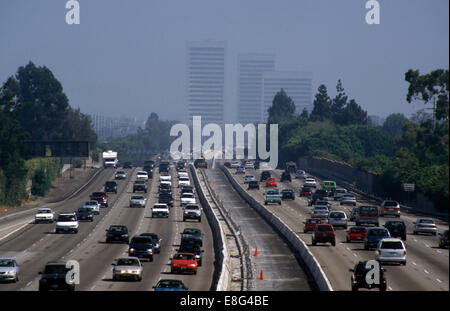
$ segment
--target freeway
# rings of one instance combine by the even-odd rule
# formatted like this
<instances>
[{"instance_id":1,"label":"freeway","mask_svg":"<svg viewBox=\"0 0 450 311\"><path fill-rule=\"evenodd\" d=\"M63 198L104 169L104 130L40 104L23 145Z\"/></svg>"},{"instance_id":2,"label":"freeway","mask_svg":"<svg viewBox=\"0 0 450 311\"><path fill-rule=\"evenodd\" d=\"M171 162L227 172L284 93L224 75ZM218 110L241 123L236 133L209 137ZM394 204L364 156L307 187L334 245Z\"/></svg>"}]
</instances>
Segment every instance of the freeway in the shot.
<instances>
[{"instance_id":1,"label":"freeway","mask_svg":"<svg viewBox=\"0 0 450 311\"><path fill-rule=\"evenodd\" d=\"M310 217L311 209L307 204L306 198L298 197L299 190L303 184L303 180L295 179L291 182L279 183L279 189L289 188L294 190L297 196L294 201L283 201L282 205L267 205L266 208L273 212L285 222L302 239L306 242L320 263L335 290L350 290L350 273L348 269L353 267L355 263L361 260L375 259L374 251L368 251L364 249L361 243L345 243L346 230L336 229L337 242L336 247L320 244L312 247L310 234L303 233L303 221ZM436 236L412 235L412 223L417 217L413 215L402 214L401 218L407 224L408 234L406 245L408 253L407 258L408 262L406 266L386 265L388 285L388 290L404 291L449 290L449 249L438 249ZM264 204L263 194L266 188L263 184L260 190L247 190L259 203ZM348 216L351 208L341 206L332 201L333 210L344 210ZM439 232L449 228L447 222L437 221ZM243 175L236 175L230 170L236 180L243 186ZM247 170L246 174L254 174L259 180L260 174L255 170ZM271 173L280 181L281 171L277 170ZM390 217L380 217L380 226ZM358 204L367 203L359 200Z\"/></svg>"},{"instance_id":2,"label":"freeway","mask_svg":"<svg viewBox=\"0 0 450 311\"><path fill-rule=\"evenodd\" d=\"M232 219L240 228L241 233L249 246L251 252L254 256L257 249L257 256L252 257L253 268L254 286L252 290L263 291L307 291L311 290L308 277L288 246L272 228L272 227L265 222L258 213L249 206L231 186L221 170L217 168L213 168L205 171L209 181L217 196ZM263 276L263 280L260 279L262 270Z\"/></svg>"},{"instance_id":3,"label":"freeway","mask_svg":"<svg viewBox=\"0 0 450 311\"><path fill-rule=\"evenodd\" d=\"M14 291L19 290L38 290L39 273L48 261L58 261L77 260L80 264L80 283L76 290L141 290L151 290L160 278L170 278L181 279L192 290L209 290L212 282L214 255L212 233L206 218L201 223L193 222L183 222L177 186L176 172L171 168L175 204L171 209L169 218L151 218L151 208L157 200L159 174L155 171L153 180L149 180L149 190L147 194L147 203L145 208L129 208L129 201L132 191L132 185L138 168L127 170L127 179L118 181L118 193L109 195L109 208L101 208L100 215L95 216L93 222L81 222L78 234L54 234L54 224L33 224L28 213L0 221L0 257L15 257L20 265L20 280L16 283L0 283L0 290ZM112 224L121 224L127 226L131 232L131 236L146 232L156 232L162 240L160 254L156 254L153 262L143 262L144 268L142 282L112 282L112 264L115 258L127 256L128 245L123 244L105 243L105 230ZM180 233L187 227L200 228L204 234L203 255L203 264L198 270L197 275L171 275L170 270L170 259L177 250L180 242ZM114 170L106 169L96 176L95 180L72 198L62 203L46 204L57 213L61 211L74 211L80 207L92 192L101 190L105 182L113 179ZM16 231L18 223L26 225Z\"/></svg>"}]
</instances>

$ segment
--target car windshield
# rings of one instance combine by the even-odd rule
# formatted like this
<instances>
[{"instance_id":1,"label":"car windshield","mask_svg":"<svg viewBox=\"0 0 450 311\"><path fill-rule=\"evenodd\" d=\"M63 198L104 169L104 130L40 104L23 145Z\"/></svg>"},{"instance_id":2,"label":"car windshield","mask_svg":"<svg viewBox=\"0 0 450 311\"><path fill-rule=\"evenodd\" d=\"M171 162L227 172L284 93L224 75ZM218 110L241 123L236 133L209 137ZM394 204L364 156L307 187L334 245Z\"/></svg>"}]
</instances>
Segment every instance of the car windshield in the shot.
<instances>
[{"instance_id":1,"label":"car windshield","mask_svg":"<svg viewBox=\"0 0 450 311\"><path fill-rule=\"evenodd\" d=\"M184 288L184 287L181 281L175 280L161 280L157 285L156 287L161 288Z\"/></svg>"},{"instance_id":2,"label":"car windshield","mask_svg":"<svg viewBox=\"0 0 450 311\"><path fill-rule=\"evenodd\" d=\"M101 196L104 196L106 194L103 192L95 192L91 195L95 197Z\"/></svg>"},{"instance_id":3,"label":"car windshield","mask_svg":"<svg viewBox=\"0 0 450 311\"><path fill-rule=\"evenodd\" d=\"M178 179L181 181L189 181L189 178L187 177L183 177L183 176Z\"/></svg>"},{"instance_id":4,"label":"car windshield","mask_svg":"<svg viewBox=\"0 0 450 311\"><path fill-rule=\"evenodd\" d=\"M201 232L197 229L192 229L186 228L188 229L184 229L183 234L190 234L195 235L200 233Z\"/></svg>"},{"instance_id":5,"label":"car windshield","mask_svg":"<svg viewBox=\"0 0 450 311\"><path fill-rule=\"evenodd\" d=\"M403 245L402 242L398 241L383 241L381 245L381 249L403 249Z\"/></svg>"},{"instance_id":6,"label":"car windshield","mask_svg":"<svg viewBox=\"0 0 450 311\"><path fill-rule=\"evenodd\" d=\"M404 228L405 226L406 225L402 222L388 222L385 224L389 227L396 228Z\"/></svg>"},{"instance_id":7,"label":"car windshield","mask_svg":"<svg viewBox=\"0 0 450 311\"><path fill-rule=\"evenodd\" d=\"M430 219L421 219L419 222L421 223L434 224L434 221Z\"/></svg>"},{"instance_id":8,"label":"car windshield","mask_svg":"<svg viewBox=\"0 0 450 311\"><path fill-rule=\"evenodd\" d=\"M335 193L346 193L346 190L341 189L337 189L336 188Z\"/></svg>"},{"instance_id":9,"label":"car windshield","mask_svg":"<svg viewBox=\"0 0 450 311\"><path fill-rule=\"evenodd\" d=\"M67 270L67 269L64 264L63 266L62 264L60 265L47 265L45 268L44 273L47 274L65 274Z\"/></svg>"},{"instance_id":10,"label":"car windshield","mask_svg":"<svg viewBox=\"0 0 450 311\"><path fill-rule=\"evenodd\" d=\"M138 180L134 182L136 183L134 184L145 184L145 181L140 180Z\"/></svg>"},{"instance_id":11,"label":"car windshield","mask_svg":"<svg viewBox=\"0 0 450 311\"><path fill-rule=\"evenodd\" d=\"M360 233L365 232L365 228L351 228L350 231L352 233Z\"/></svg>"},{"instance_id":12,"label":"car windshield","mask_svg":"<svg viewBox=\"0 0 450 311\"><path fill-rule=\"evenodd\" d=\"M131 242L133 244L152 244L152 238L150 237L134 237Z\"/></svg>"},{"instance_id":13,"label":"car windshield","mask_svg":"<svg viewBox=\"0 0 450 311\"><path fill-rule=\"evenodd\" d=\"M117 232L126 231L125 227L121 226L111 226L109 229L109 231Z\"/></svg>"},{"instance_id":14,"label":"car windshield","mask_svg":"<svg viewBox=\"0 0 450 311\"><path fill-rule=\"evenodd\" d=\"M347 194L343 196L345 199L353 199L356 197L352 195L347 195Z\"/></svg>"},{"instance_id":15,"label":"car windshield","mask_svg":"<svg viewBox=\"0 0 450 311\"><path fill-rule=\"evenodd\" d=\"M51 210L45 210L47 209L43 210L39 210L38 209L37 214L39 214L51 213Z\"/></svg>"},{"instance_id":16,"label":"car windshield","mask_svg":"<svg viewBox=\"0 0 450 311\"><path fill-rule=\"evenodd\" d=\"M322 222L319 220L308 220L307 223L310 224L319 224Z\"/></svg>"},{"instance_id":17,"label":"car windshield","mask_svg":"<svg viewBox=\"0 0 450 311\"><path fill-rule=\"evenodd\" d=\"M139 266L139 264L137 259L127 258L122 258L117 260L117 265L120 266Z\"/></svg>"},{"instance_id":18,"label":"car windshield","mask_svg":"<svg viewBox=\"0 0 450 311\"><path fill-rule=\"evenodd\" d=\"M368 233L369 236L389 236L389 235L387 230L379 229L371 229Z\"/></svg>"},{"instance_id":19,"label":"car windshield","mask_svg":"<svg viewBox=\"0 0 450 311\"><path fill-rule=\"evenodd\" d=\"M323 211L327 210L327 207L322 206L318 206L314 208L316 210Z\"/></svg>"},{"instance_id":20,"label":"car windshield","mask_svg":"<svg viewBox=\"0 0 450 311\"><path fill-rule=\"evenodd\" d=\"M194 198L194 195L189 193L184 193L182 196L182 198Z\"/></svg>"},{"instance_id":21,"label":"car windshield","mask_svg":"<svg viewBox=\"0 0 450 311\"><path fill-rule=\"evenodd\" d=\"M175 254L174 257L174 259L183 260L195 260L195 259L194 255L188 254Z\"/></svg>"},{"instance_id":22,"label":"car windshield","mask_svg":"<svg viewBox=\"0 0 450 311\"><path fill-rule=\"evenodd\" d=\"M184 208L187 210L199 210L199 207L194 205L189 205Z\"/></svg>"},{"instance_id":23,"label":"car windshield","mask_svg":"<svg viewBox=\"0 0 450 311\"><path fill-rule=\"evenodd\" d=\"M64 222L75 221L76 219L74 215L60 215L58 218L58 222Z\"/></svg>"},{"instance_id":24,"label":"car windshield","mask_svg":"<svg viewBox=\"0 0 450 311\"><path fill-rule=\"evenodd\" d=\"M282 193L291 193L294 191L290 189L284 189L283 188Z\"/></svg>"},{"instance_id":25,"label":"car windshield","mask_svg":"<svg viewBox=\"0 0 450 311\"><path fill-rule=\"evenodd\" d=\"M132 196L131 199L134 200L144 200L145 199L144 196Z\"/></svg>"},{"instance_id":26,"label":"car windshield","mask_svg":"<svg viewBox=\"0 0 450 311\"><path fill-rule=\"evenodd\" d=\"M393 201L386 201L384 205L385 206L397 206L398 204L397 202Z\"/></svg>"},{"instance_id":27,"label":"car windshield","mask_svg":"<svg viewBox=\"0 0 450 311\"><path fill-rule=\"evenodd\" d=\"M317 231L325 232L323 231L332 231L331 226L318 226L316 227Z\"/></svg>"},{"instance_id":28,"label":"car windshield","mask_svg":"<svg viewBox=\"0 0 450 311\"><path fill-rule=\"evenodd\" d=\"M91 211L91 209L87 208L80 208L79 207L78 212L82 213L86 213Z\"/></svg>"},{"instance_id":29,"label":"car windshield","mask_svg":"<svg viewBox=\"0 0 450 311\"><path fill-rule=\"evenodd\" d=\"M96 201L88 201L84 204L87 205L93 205L97 206L98 204L98 202Z\"/></svg>"},{"instance_id":30,"label":"car windshield","mask_svg":"<svg viewBox=\"0 0 450 311\"><path fill-rule=\"evenodd\" d=\"M123 171L117 171L116 174L125 174L125 172Z\"/></svg>"},{"instance_id":31,"label":"car windshield","mask_svg":"<svg viewBox=\"0 0 450 311\"><path fill-rule=\"evenodd\" d=\"M332 218L337 218L342 219L340 218L345 218L345 214L343 213L342 213L335 212L331 213L329 217Z\"/></svg>"},{"instance_id":32,"label":"car windshield","mask_svg":"<svg viewBox=\"0 0 450 311\"><path fill-rule=\"evenodd\" d=\"M14 267L14 261L11 259L0 259L0 267Z\"/></svg>"}]
</instances>

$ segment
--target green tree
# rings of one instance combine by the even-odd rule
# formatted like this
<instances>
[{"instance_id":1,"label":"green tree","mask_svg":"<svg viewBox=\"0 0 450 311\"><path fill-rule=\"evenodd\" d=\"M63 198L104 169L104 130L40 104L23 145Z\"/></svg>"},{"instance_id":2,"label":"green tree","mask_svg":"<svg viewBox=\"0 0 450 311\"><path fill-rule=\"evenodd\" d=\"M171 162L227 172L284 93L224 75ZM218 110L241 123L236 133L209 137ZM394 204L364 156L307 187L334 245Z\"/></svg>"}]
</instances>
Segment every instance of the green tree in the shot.
<instances>
[{"instance_id":1,"label":"green tree","mask_svg":"<svg viewBox=\"0 0 450 311\"><path fill-rule=\"evenodd\" d=\"M272 106L268 110L268 124L274 124L289 120L295 118L295 110L296 108L292 98L289 97L282 88L274 97L272 102Z\"/></svg>"},{"instance_id":2,"label":"green tree","mask_svg":"<svg viewBox=\"0 0 450 311\"><path fill-rule=\"evenodd\" d=\"M393 113L388 116L383 124L382 128L391 136L395 138L400 137L402 136L403 128L404 125L409 121L403 114L399 113Z\"/></svg>"},{"instance_id":3,"label":"green tree","mask_svg":"<svg viewBox=\"0 0 450 311\"><path fill-rule=\"evenodd\" d=\"M331 99L328 95L326 86L322 84L318 87L318 92L315 96L315 98L313 104L314 107L311 113L310 117L311 121L323 121L327 119L331 119L331 103L332 105Z\"/></svg>"}]
</instances>

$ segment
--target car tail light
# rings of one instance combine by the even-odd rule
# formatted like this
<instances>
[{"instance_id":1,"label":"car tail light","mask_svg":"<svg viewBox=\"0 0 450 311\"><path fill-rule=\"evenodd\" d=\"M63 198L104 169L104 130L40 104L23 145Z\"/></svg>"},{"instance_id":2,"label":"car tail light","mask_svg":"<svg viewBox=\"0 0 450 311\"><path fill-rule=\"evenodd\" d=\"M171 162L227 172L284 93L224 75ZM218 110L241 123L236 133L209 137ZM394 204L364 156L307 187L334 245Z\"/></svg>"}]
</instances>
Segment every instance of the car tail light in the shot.
<instances>
[{"instance_id":1,"label":"car tail light","mask_svg":"<svg viewBox=\"0 0 450 311\"><path fill-rule=\"evenodd\" d=\"M382 275L382 280L385 281L386 281L386 278L384 272Z\"/></svg>"},{"instance_id":2,"label":"car tail light","mask_svg":"<svg viewBox=\"0 0 450 311\"><path fill-rule=\"evenodd\" d=\"M444 239L446 242L448 240L448 236L445 236Z\"/></svg>"},{"instance_id":3,"label":"car tail light","mask_svg":"<svg viewBox=\"0 0 450 311\"><path fill-rule=\"evenodd\" d=\"M403 253L405 256L407 253L405 249Z\"/></svg>"}]
</instances>

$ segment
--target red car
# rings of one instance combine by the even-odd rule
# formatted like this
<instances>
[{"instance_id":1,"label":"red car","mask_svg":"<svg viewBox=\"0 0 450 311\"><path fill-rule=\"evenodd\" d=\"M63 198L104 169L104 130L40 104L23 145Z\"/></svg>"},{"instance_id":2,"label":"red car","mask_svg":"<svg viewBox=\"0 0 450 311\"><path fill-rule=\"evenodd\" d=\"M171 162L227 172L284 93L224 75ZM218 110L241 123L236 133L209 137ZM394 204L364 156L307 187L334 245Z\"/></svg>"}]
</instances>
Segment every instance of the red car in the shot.
<instances>
[{"instance_id":1,"label":"red car","mask_svg":"<svg viewBox=\"0 0 450 311\"><path fill-rule=\"evenodd\" d=\"M315 226L312 236L312 245L314 246L318 243L331 243L333 247L334 246L336 245L335 232L335 231L332 225L328 224L319 224Z\"/></svg>"},{"instance_id":2,"label":"red car","mask_svg":"<svg viewBox=\"0 0 450 311\"><path fill-rule=\"evenodd\" d=\"M304 223L304 233L311 232L309 231L314 231L315 226L322 223L322 220L318 218L308 218L310 219L306 219L306 221Z\"/></svg>"},{"instance_id":3,"label":"red car","mask_svg":"<svg viewBox=\"0 0 450 311\"><path fill-rule=\"evenodd\" d=\"M269 177L268 179L267 177L266 183L266 187L277 187L277 183L275 178L273 177Z\"/></svg>"},{"instance_id":4,"label":"red car","mask_svg":"<svg viewBox=\"0 0 450 311\"><path fill-rule=\"evenodd\" d=\"M198 266L197 261L194 254L190 253L176 253L172 259L171 262L171 273L182 272L190 272L196 275Z\"/></svg>"},{"instance_id":5,"label":"red car","mask_svg":"<svg viewBox=\"0 0 450 311\"><path fill-rule=\"evenodd\" d=\"M108 207L108 195L105 193L107 192L93 192L90 196L90 200L94 200L100 203L102 205L100 206Z\"/></svg>"},{"instance_id":6,"label":"red car","mask_svg":"<svg viewBox=\"0 0 450 311\"><path fill-rule=\"evenodd\" d=\"M358 227L352 227L347 231L346 242L349 243L353 241L359 241L363 242L366 234L366 228L364 227L360 227L356 226Z\"/></svg>"}]
</instances>

